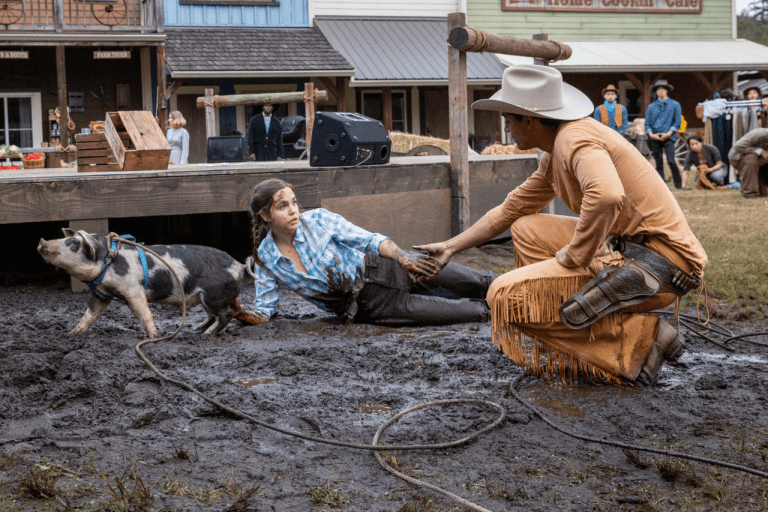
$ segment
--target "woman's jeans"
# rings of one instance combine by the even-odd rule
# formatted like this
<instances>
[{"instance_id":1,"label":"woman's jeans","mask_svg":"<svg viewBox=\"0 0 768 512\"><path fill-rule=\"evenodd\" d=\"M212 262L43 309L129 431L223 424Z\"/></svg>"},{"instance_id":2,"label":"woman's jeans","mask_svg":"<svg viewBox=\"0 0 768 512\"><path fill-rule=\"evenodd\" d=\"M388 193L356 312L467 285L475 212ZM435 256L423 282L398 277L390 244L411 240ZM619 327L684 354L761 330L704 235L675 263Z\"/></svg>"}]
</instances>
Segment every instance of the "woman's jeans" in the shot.
<instances>
[{"instance_id":1,"label":"woman's jeans","mask_svg":"<svg viewBox=\"0 0 768 512\"><path fill-rule=\"evenodd\" d=\"M719 169L711 172L707 174L707 178L713 183L720 186L725 186L725 180L728 175L728 170L726 166L724 166Z\"/></svg>"},{"instance_id":2,"label":"woman's jeans","mask_svg":"<svg viewBox=\"0 0 768 512\"><path fill-rule=\"evenodd\" d=\"M651 139L651 149L653 157L656 163L656 170L664 180L664 172L662 151L666 156L671 172L673 181L676 188L680 189L682 185L681 175L675 159L675 150L674 152L675 141L668 139L661 141Z\"/></svg>"},{"instance_id":3,"label":"woman's jeans","mask_svg":"<svg viewBox=\"0 0 768 512\"><path fill-rule=\"evenodd\" d=\"M369 323L395 325L441 325L471 322L484 322L490 320L490 311L485 301L486 293L491 283L498 275L492 272L479 271L459 264L450 263L444 267L438 276L429 281L414 283L397 262L383 258L373 252L365 255L364 286L357 297L358 311L355 317L355 323ZM428 294L435 292L439 287L463 298L451 299Z\"/></svg>"}]
</instances>

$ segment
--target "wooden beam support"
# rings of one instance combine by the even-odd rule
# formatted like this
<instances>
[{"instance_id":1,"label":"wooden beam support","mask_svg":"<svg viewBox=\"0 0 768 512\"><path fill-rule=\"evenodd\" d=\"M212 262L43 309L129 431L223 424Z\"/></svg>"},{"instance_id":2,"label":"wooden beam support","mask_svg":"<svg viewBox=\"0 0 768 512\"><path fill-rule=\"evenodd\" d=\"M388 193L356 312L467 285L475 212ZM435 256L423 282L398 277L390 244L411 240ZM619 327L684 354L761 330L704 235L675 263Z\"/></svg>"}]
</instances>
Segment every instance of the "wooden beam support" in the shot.
<instances>
[{"instance_id":1,"label":"wooden beam support","mask_svg":"<svg viewBox=\"0 0 768 512\"><path fill-rule=\"evenodd\" d=\"M157 79L158 83L157 98L157 106L156 113L159 121L159 125L163 133L166 134L167 130L167 120L168 114L167 109L166 86L166 78L164 70L165 54L165 45L161 45L156 48L157 66Z\"/></svg>"},{"instance_id":2,"label":"wooden beam support","mask_svg":"<svg viewBox=\"0 0 768 512\"><path fill-rule=\"evenodd\" d=\"M449 85L448 83L449 103L450 162L451 176L452 232L454 236L466 230L470 226L469 209L468 140L468 113L467 80L466 53L453 45L449 45L448 51ZM448 28L449 36L455 29L464 27L467 16L463 13L449 13L448 20Z\"/></svg>"},{"instance_id":3,"label":"wooden beam support","mask_svg":"<svg viewBox=\"0 0 768 512\"><path fill-rule=\"evenodd\" d=\"M382 121L385 129L389 132L393 131L392 130L392 121L393 117L392 112L392 91L390 87L384 87L382 90L382 113L383 117Z\"/></svg>"},{"instance_id":4,"label":"wooden beam support","mask_svg":"<svg viewBox=\"0 0 768 512\"><path fill-rule=\"evenodd\" d=\"M344 112L347 110L346 105L346 91L347 77L337 77L336 79L337 101L337 112Z\"/></svg>"},{"instance_id":5,"label":"wooden beam support","mask_svg":"<svg viewBox=\"0 0 768 512\"><path fill-rule=\"evenodd\" d=\"M339 95L336 85L330 78L324 77L319 77L319 81L329 90L334 97L338 99Z\"/></svg>"},{"instance_id":6,"label":"wooden beam support","mask_svg":"<svg viewBox=\"0 0 768 512\"><path fill-rule=\"evenodd\" d=\"M257 105L269 103L274 104L301 102L305 100L304 91L296 92L256 94L218 95L214 95L212 99L214 108L242 105ZM315 90L315 96L316 100L323 100L327 99L327 91L321 91ZM206 107L206 101L205 97L197 97L196 102L197 109Z\"/></svg>"},{"instance_id":7,"label":"wooden beam support","mask_svg":"<svg viewBox=\"0 0 768 512\"><path fill-rule=\"evenodd\" d=\"M183 77L179 79L173 80L166 90L167 99L170 99L177 91L181 85L186 81Z\"/></svg>"},{"instance_id":8,"label":"wooden beam support","mask_svg":"<svg viewBox=\"0 0 768 512\"><path fill-rule=\"evenodd\" d=\"M60 45L56 47L56 61L57 83L58 100L60 113L60 145L65 148L69 145L68 135L69 137L68 127L69 123L68 98L66 76L65 47Z\"/></svg>"},{"instance_id":9,"label":"wooden beam support","mask_svg":"<svg viewBox=\"0 0 768 512\"><path fill-rule=\"evenodd\" d=\"M555 41L518 39L518 38L489 34L483 30L462 25L452 28L449 33L448 42L451 47L466 52L484 52L499 53L509 55L526 56L548 61L552 61L568 59L572 53L572 49L568 46Z\"/></svg>"},{"instance_id":10,"label":"wooden beam support","mask_svg":"<svg viewBox=\"0 0 768 512\"><path fill-rule=\"evenodd\" d=\"M205 109L206 131L206 138L208 138L216 136L216 128L215 124L216 114L213 101L214 95L214 88L205 88Z\"/></svg>"},{"instance_id":11,"label":"wooden beam support","mask_svg":"<svg viewBox=\"0 0 768 512\"><path fill-rule=\"evenodd\" d=\"M712 80L708 79L704 73L700 72L697 72L693 74L699 81L703 83L709 92L710 97L716 90L715 86L716 80L716 75L714 72L712 75Z\"/></svg>"}]
</instances>

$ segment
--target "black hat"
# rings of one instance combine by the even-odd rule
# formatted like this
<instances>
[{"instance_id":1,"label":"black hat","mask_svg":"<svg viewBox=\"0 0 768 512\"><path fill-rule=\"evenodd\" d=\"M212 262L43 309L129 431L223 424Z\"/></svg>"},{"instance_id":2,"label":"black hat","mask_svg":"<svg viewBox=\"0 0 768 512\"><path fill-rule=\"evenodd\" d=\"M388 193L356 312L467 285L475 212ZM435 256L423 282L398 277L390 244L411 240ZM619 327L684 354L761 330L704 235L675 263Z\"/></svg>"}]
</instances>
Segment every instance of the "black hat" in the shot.
<instances>
[{"instance_id":1,"label":"black hat","mask_svg":"<svg viewBox=\"0 0 768 512\"><path fill-rule=\"evenodd\" d=\"M675 88L665 80L663 79L658 79L650 88L651 92L655 94L657 87L661 87L665 88L668 92L670 92Z\"/></svg>"}]
</instances>

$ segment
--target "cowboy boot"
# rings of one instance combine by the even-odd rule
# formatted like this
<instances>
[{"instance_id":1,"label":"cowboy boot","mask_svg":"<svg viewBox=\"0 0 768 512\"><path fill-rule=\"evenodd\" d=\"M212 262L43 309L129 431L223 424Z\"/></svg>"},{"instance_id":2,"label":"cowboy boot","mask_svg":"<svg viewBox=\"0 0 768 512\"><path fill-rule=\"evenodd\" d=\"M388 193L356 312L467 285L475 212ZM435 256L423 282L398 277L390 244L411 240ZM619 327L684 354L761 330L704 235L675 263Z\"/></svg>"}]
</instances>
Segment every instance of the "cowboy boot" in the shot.
<instances>
[{"instance_id":1,"label":"cowboy boot","mask_svg":"<svg viewBox=\"0 0 768 512\"><path fill-rule=\"evenodd\" d=\"M659 319L654 335L654 340L648 356L642 368L633 383L642 386L650 386L654 384L658 381L662 364L664 360L677 361L682 354L684 350L685 341L682 335L677 332L672 326L663 320Z\"/></svg>"}]
</instances>

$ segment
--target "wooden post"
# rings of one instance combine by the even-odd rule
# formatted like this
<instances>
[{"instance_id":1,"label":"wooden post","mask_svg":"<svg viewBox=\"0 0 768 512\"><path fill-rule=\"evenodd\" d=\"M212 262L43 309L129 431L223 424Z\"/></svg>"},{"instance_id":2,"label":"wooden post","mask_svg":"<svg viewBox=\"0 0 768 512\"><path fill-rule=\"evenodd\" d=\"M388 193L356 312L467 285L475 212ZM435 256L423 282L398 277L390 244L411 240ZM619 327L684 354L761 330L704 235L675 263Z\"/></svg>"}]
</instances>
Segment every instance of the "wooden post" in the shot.
<instances>
[{"instance_id":1,"label":"wooden post","mask_svg":"<svg viewBox=\"0 0 768 512\"><path fill-rule=\"evenodd\" d=\"M548 39L548 35L543 33L541 34L534 34L533 36L533 40L540 41L547 41ZM534 64L537 65L545 65L545 66L549 65L549 61L538 58L534 59Z\"/></svg>"},{"instance_id":2,"label":"wooden post","mask_svg":"<svg viewBox=\"0 0 768 512\"><path fill-rule=\"evenodd\" d=\"M347 110L346 105L346 77L337 77L336 81L337 99L337 112L344 112Z\"/></svg>"},{"instance_id":3,"label":"wooden post","mask_svg":"<svg viewBox=\"0 0 768 512\"><path fill-rule=\"evenodd\" d=\"M215 113L215 108L213 103L214 95L214 88L205 88L205 109L206 131L206 139L212 137L216 136Z\"/></svg>"},{"instance_id":4,"label":"wooden post","mask_svg":"<svg viewBox=\"0 0 768 512\"><path fill-rule=\"evenodd\" d=\"M166 95L166 79L164 71L164 60L165 48L163 44L156 47L157 67L157 78L158 82L157 97L157 115L159 122L159 126L165 135L167 131L167 116L168 118Z\"/></svg>"},{"instance_id":5,"label":"wooden post","mask_svg":"<svg viewBox=\"0 0 768 512\"><path fill-rule=\"evenodd\" d=\"M214 108L242 105L262 105L266 103L275 104L302 102L305 100L305 91L297 91L299 92L276 93L254 94L222 95L214 95L212 100ZM315 101L323 100L327 99L327 91L321 91L315 90L314 95ZM204 108L206 105L206 97L198 97L196 100L196 108Z\"/></svg>"},{"instance_id":6,"label":"wooden post","mask_svg":"<svg viewBox=\"0 0 768 512\"><path fill-rule=\"evenodd\" d=\"M53 5L53 22L56 33L62 33L64 26L64 11L63 0L54 0Z\"/></svg>"},{"instance_id":7,"label":"wooden post","mask_svg":"<svg viewBox=\"0 0 768 512\"><path fill-rule=\"evenodd\" d=\"M392 131L392 91L390 87L384 87L382 90L382 120L384 127L388 132Z\"/></svg>"},{"instance_id":8,"label":"wooden post","mask_svg":"<svg viewBox=\"0 0 768 512\"><path fill-rule=\"evenodd\" d=\"M313 127L314 125L316 96L317 92L314 88L314 83L312 82L305 83L304 96L306 124L306 141L308 159L310 154Z\"/></svg>"},{"instance_id":9,"label":"wooden post","mask_svg":"<svg viewBox=\"0 0 768 512\"><path fill-rule=\"evenodd\" d=\"M490 34L480 29L463 26L457 26L449 31L448 43L452 47L467 52L487 52L521 56L527 56L550 61L567 59L572 55L572 49L568 46L554 41L542 40L528 40Z\"/></svg>"},{"instance_id":10,"label":"wooden post","mask_svg":"<svg viewBox=\"0 0 768 512\"><path fill-rule=\"evenodd\" d=\"M449 45L448 49L449 75L449 121L450 143L451 198L452 208L452 232L454 236L466 230L470 226L469 211L468 143L467 86L466 53ZM449 35L453 29L465 26L467 16L463 13L450 13L448 17L448 29Z\"/></svg>"},{"instance_id":11,"label":"wooden post","mask_svg":"<svg viewBox=\"0 0 768 512\"><path fill-rule=\"evenodd\" d=\"M60 114L60 145L65 148L69 145L68 136L69 113L68 110L68 97L66 80L65 47L61 45L56 46L56 65L57 79L58 99Z\"/></svg>"}]
</instances>

